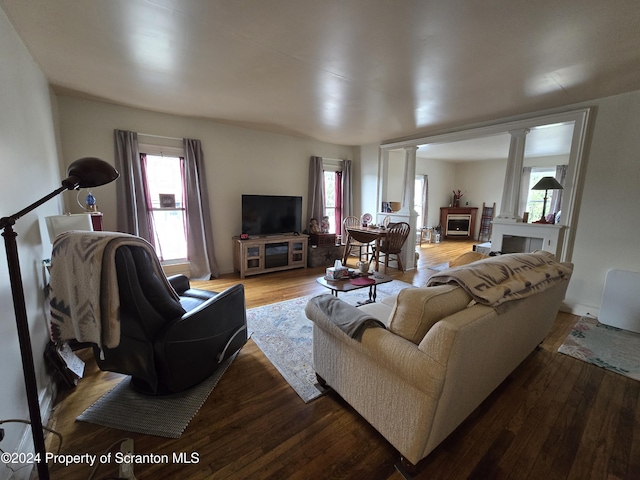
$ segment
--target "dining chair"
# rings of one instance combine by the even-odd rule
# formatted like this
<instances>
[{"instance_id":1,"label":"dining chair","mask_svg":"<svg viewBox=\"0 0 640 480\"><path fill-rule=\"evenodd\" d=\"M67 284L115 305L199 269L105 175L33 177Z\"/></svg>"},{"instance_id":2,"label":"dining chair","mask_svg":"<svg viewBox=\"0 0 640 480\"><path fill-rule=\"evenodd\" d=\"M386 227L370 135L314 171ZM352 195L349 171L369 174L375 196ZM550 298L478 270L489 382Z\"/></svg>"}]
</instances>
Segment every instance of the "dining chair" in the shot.
<instances>
[{"instance_id":1,"label":"dining chair","mask_svg":"<svg viewBox=\"0 0 640 480\"><path fill-rule=\"evenodd\" d=\"M350 253L351 248L358 248L358 258L360 262L362 259L362 249L365 248L365 260L368 261L370 243L366 243L358 241L353 238L349 238L348 227L361 227L361 222L359 218L354 216L349 216L344 218L343 223L343 239L344 237L345 251L343 257L346 260ZM349 247L349 251L346 250Z\"/></svg>"},{"instance_id":2,"label":"dining chair","mask_svg":"<svg viewBox=\"0 0 640 480\"><path fill-rule=\"evenodd\" d=\"M380 250L378 254L378 259L384 254L385 263L385 272L389 265L390 256L395 254L397 262L398 269L404 272L401 256L401 251L410 233L410 225L405 222L400 222L389 225L385 236L380 243Z\"/></svg>"}]
</instances>

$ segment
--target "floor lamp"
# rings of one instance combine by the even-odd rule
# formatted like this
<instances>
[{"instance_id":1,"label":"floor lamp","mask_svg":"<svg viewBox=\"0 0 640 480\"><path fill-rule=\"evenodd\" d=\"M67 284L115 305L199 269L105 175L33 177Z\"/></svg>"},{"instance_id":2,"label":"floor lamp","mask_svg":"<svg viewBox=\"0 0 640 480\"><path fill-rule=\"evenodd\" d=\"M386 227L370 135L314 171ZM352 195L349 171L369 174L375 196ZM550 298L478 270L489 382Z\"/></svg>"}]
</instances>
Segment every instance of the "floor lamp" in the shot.
<instances>
[{"instance_id":1,"label":"floor lamp","mask_svg":"<svg viewBox=\"0 0 640 480\"><path fill-rule=\"evenodd\" d=\"M549 176L540 179L532 188L532 190L545 190L542 215L538 221L532 223L544 224L549 223L546 219L546 203L548 198L547 194L549 189L563 189L562 185L553 177Z\"/></svg>"},{"instance_id":2,"label":"floor lamp","mask_svg":"<svg viewBox=\"0 0 640 480\"><path fill-rule=\"evenodd\" d=\"M68 177L62 181L62 186L15 214L7 217L0 218L0 227L3 231L13 302L22 361L23 371L30 421L35 452L39 457L37 464L38 477L43 480L49 479L49 475L39 402L33 354L28 321L16 239L17 235L13 229L16 221L20 218L64 191L77 189L94 187L108 183L118 178L119 174L111 165L104 161L96 158L87 157L74 161L69 167L67 173Z\"/></svg>"}]
</instances>

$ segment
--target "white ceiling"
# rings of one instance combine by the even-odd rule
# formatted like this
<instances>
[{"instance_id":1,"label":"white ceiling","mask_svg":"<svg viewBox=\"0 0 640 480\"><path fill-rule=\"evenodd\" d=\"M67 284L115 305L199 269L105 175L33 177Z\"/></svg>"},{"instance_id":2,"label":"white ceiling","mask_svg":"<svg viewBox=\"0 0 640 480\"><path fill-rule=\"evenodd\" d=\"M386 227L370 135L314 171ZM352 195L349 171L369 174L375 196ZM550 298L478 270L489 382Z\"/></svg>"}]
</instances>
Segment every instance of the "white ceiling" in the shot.
<instances>
[{"instance_id":1,"label":"white ceiling","mask_svg":"<svg viewBox=\"0 0 640 480\"><path fill-rule=\"evenodd\" d=\"M377 143L541 110L640 89L640 2L636 0L540 0L525 2L502 0L313 0L0 0L1 6L57 93L83 96L156 111L206 118L347 145Z\"/></svg>"},{"instance_id":2,"label":"white ceiling","mask_svg":"<svg viewBox=\"0 0 640 480\"><path fill-rule=\"evenodd\" d=\"M469 161L507 159L512 136L506 133L484 137L444 143L436 143L420 146L416 155L421 158L426 158L447 161ZM571 148L573 129L573 123L564 123L532 128L526 136L524 158L538 157L564 156L568 158Z\"/></svg>"}]
</instances>

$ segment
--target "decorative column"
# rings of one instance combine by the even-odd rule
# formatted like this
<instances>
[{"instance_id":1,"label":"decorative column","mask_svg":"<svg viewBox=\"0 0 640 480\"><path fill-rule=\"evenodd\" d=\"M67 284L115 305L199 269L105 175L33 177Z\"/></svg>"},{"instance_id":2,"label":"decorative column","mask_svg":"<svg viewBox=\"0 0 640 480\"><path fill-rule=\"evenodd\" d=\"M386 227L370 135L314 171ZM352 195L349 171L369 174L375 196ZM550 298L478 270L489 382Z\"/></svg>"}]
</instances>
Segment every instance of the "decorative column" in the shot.
<instances>
[{"instance_id":1,"label":"decorative column","mask_svg":"<svg viewBox=\"0 0 640 480\"><path fill-rule=\"evenodd\" d=\"M415 192L416 158L417 146L404 147L405 153L405 162L403 192L402 207L400 213L408 216L405 220L410 226L411 230L406 242L402 250L402 261L406 270L413 270L416 265L415 259L417 219L418 215L414 208Z\"/></svg>"},{"instance_id":2,"label":"decorative column","mask_svg":"<svg viewBox=\"0 0 640 480\"><path fill-rule=\"evenodd\" d=\"M417 146L412 146L410 147L405 147L405 158L404 179L403 188L402 211L412 212L414 210L415 190L416 158Z\"/></svg>"},{"instance_id":3,"label":"decorative column","mask_svg":"<svg viewBox=\"0 0 640 480\"><path fill-rule=\"evenodd\" d=\"M529 132L529 129L518 129L520 130L509 131L511 138L509 153L504 185L500 214L496 217L496 221L509 222L520 222L522 219L518 212L523 164L526 136Z\"/></svg>"}]
</instances>

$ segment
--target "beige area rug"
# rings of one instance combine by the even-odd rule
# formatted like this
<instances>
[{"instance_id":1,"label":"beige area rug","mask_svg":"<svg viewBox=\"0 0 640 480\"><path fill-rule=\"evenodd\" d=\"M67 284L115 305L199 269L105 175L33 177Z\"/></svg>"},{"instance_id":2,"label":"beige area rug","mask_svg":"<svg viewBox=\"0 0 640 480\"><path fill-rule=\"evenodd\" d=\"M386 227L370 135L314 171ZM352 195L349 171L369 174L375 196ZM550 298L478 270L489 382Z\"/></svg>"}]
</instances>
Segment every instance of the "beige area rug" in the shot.
<instances>
[{"instance_id":1,"label":"beige area rug","mask_svg":"<svg viewBox=\"0 0 640 480\"><path fill-rule=\"evenodd\" d=\"M204 403L236 356L237 352L222 363L220 367L212 376L189 390L175 394L163 396L154 396L144 395L134 390L130 384L130 377L126 378L82 413L76 420L127 431L170 438L179 438L195 415Z\"/></svg>"},{"instance_id":2,"label":"beige area rug","mask_svg":"<svg viewBox=\"0 0 640 480\"><path fill-rule=\"evenodd\" d=\"M321 396L324 390L316 384L316 379L312 361L312 322L306 318L304 311L306 305L311 296L304 296L296 299L255 308L247 311L247 318L248 330L253 340L305 403ZM402 289L414 286L404 282L394 280L388 283L377 285L377 299L396 294ZM339 298L353 305L362 300L368 299L368 287L357 290L339 294Z\"/></svg>"}]
</instances>

